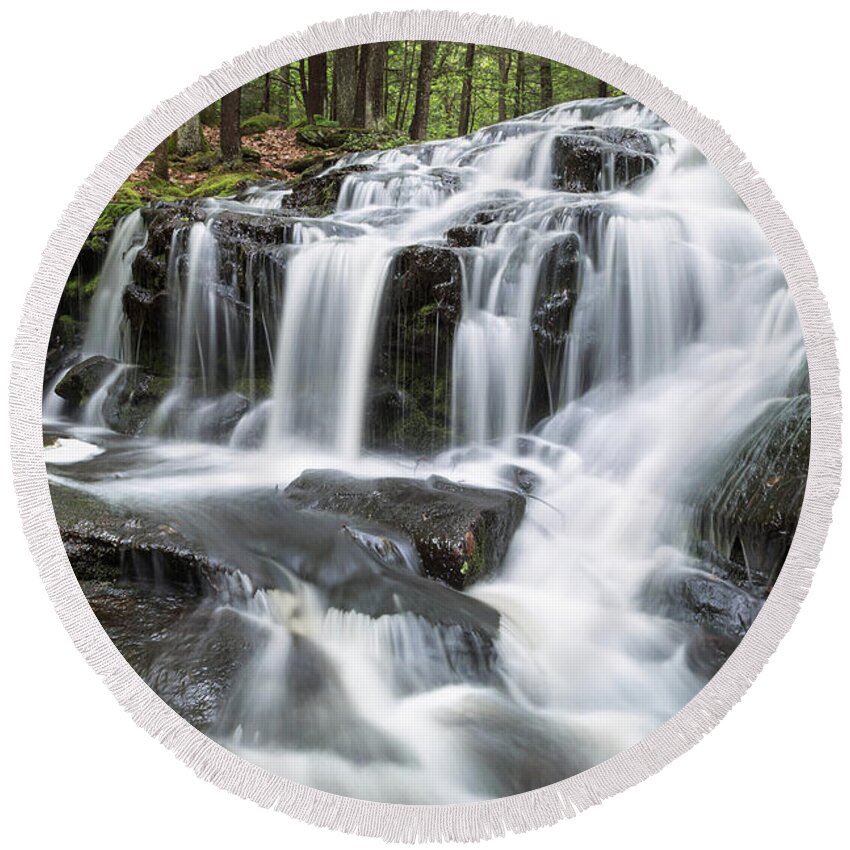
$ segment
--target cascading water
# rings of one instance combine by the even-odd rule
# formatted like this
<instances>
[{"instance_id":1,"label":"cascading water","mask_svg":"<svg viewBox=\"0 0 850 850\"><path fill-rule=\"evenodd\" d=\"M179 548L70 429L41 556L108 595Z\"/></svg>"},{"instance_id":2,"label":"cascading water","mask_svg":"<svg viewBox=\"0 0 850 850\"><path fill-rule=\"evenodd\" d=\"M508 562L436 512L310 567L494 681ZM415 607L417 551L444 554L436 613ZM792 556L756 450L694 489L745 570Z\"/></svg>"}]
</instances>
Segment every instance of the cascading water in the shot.
<instances>
[{"instance_id":1,"label":"cascading water","mask_svg":"<svg viewBox=\"0 0 850 850\"><path fill-rule=\"evenodd\" d=\"M262 349L273 362L272 390L241 419L227 448L151 441L143 472L85 477L85 487L105 499L168 510L169 520L240 571L241 591L221 591L212 608L240 622L250 648L208 733L248 758L298 781L345 795L410 803L460 802L528 790L581 771L641 739L683 706L705 682L686 657L693 630L649 611L641 602L651 577L693 565L688 547L694 526L684 503L747 436L752 424L791 409L806 356L793 302L767 241L740 200L693 146L649 111L624 97L565 104L458 139L345 157L332 170L361 167L346 177L333 215L301 221L248 263L242 296L224 271L213 225L223 209L288 217L283 189L257 190L174 232L168 284L174 316L174 387L154 419L157 428L189 401L209 403L249 379ZM401 605L416 557L378 530L332 524L281 509L279 491L308 468L321 465L363 476L427 477L435 473L468 485L517 488L504 470L519 470L534 489L498 576L460 594L422 579L416 608ZM450 245L459 267L460 311L452 338L440 304L421 307L412 321L434 328L433 350L450 338L449 446L415 459L364 445L384 308L398 281L397 259L408 245L446 248L449 231L460 228L467 239ZM132 347L121 343L120 297L144 230L138 217L121 223L106 263L122 261L94 305L85 350L133 362ZM580 153L593 143L599 167L559 173L555 165L565 134ZM197 626L197 616L173 640L172 654L218 645L216 628ZM422 380L439 385L436 356ZM456 621L458 599L475 607ZM340 588L359 587L356 605ZM254 495L273 491L270 502L256 503Z\"/></svg>"}]
</instances>

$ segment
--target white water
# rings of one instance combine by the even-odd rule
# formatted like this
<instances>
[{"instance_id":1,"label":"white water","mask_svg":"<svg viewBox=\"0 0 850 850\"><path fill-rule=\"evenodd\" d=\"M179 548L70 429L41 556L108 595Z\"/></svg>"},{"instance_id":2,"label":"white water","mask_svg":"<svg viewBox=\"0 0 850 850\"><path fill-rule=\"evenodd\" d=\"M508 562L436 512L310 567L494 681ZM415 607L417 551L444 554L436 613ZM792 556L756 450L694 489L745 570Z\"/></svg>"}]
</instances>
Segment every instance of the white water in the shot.
<instances>
[{"instance_id":1,"label":"white water","mask_svg":"<svg viewBox=\"0 0 850 850\"><path fill-rule=\"evenodd\" d=\"M345 237L307 221L287 249L284 302L273 334L276 367L272 399L239 424L232 445L258 445L255 433L268 420L262 447L246 450L160 443L146 458L145 475L101 482L98 493L139 503L166 499L176 515L202 496L224 494L236 504L244 490L288 484L305 468L331 466L365 476L441 474L467 484L505 486L504 465L522 466L540 479L499 575L468 593L500 612L497 681L448 681L433 672L450 666L426 624L410 613L371 618L334 609L308 581L230 604L271 637L246 668L219 736L224 744L275 772L343 795L413 803L459 802L512 793L528 772L525 788L582 770L635 743L682 707L704 683L686 662L687 629L642 610L638 597L651 575L689 562L683 547L689 526L681 503L773 399L783 396L804 355L798 320L783 277L761 231L730 188L689 142L642 107L619 99L566 105L454 140L380 153L351 155L345 162L375 167L347 179L333 220L353 228ZM406 245L442 241L444 232L497 202L504 208L477 248L456 249L463 265L463 315L455 336L452 396L453 449L419 462L363 453L363 418L380 304L395 252ZM551 381L555 412L526 439L533 363L531 320L542 261L551 245L572 232L581 242L580 290L566 350ZM587 124L644 128L652 137L657 168L626 189L615 189L608 174L603 192L580 196L552 190L552 145L564 129ZM205 367L239 359L227 340L209 224L194 224L190 236L174 365L177 376L201 375L207 395L226 390L230 379ZM306 665L322 671L323 688L310 704L312 731L293 722L281 741L269 732L299 702L287 672ZM228 539L230 557L247 557L258 541ZM412 670L416 686L398 687L399 675ZM277 558L281 540L271 537L269 558Z\"/></svg>"}]
</instances>

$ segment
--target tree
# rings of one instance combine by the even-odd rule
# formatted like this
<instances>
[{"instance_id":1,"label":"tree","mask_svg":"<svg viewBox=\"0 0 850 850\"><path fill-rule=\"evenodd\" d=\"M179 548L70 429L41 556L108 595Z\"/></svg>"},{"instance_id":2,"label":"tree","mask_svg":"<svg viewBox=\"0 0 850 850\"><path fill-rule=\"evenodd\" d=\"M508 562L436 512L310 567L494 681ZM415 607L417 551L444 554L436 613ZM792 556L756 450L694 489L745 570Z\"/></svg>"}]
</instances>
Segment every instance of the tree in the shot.
<instances>
[{"instance_id":1,"label":"tree","mask_svg":"<svg viewBox=\"0 0 850 850\"><path fill-rule=\"evenodd\" d=\"M242 89L240 87L221 98L221 115L220 140L222 157L226 161L237 161L241 159L241 99Z\"/></svg>"},{"instance_id":2,"label":"tree","mask_svg":"<svg viewBox=\"0 0 850 850\"><path fill-rule=\"evenodd\" d=\"M603 80L599 79L597 85L597 96L601 98L606 98L610 96L608 84Z\"/></svg>"},{"instance_id":3,"label":"tree","mask_svg":"<svg viewBox=\"0 0 850 850\"><path fill-rule=\"evenodd\" d=\"M314 123L316 116L322 117L325 113L325 106L327 98L327 53L320 53L308 58L309 79L308 80L305 105L308 123Z\"/></svg>"},{"instance_id":4,"label":"tree","mask_svg":"<svg viewBox=\"0 0 850 850\"><path fill-rule=\"evenodd\" d=\"M427 139L428 118L435 59L437 50L437 41L423 41L421 46L420 61L418 71L414 112L409 132L411 138L415 140Z\"/></svg>"},{"instance_id":5,"label":"tree","mask_svg":"<svg viewBox=\"0 0 850 850\"><path fill-rule=\"evenodd\" d=\"M384 129L386 125L386 98L385 83L388 46L386 42L378 42L370 46L369 72L367 76L367 107L366 124L367 128Z\"/></svg>"},{"instance_id":6,"label":"tree","mask_svg":"<svg viewBox=\"0 0 850 850\"><path fill-rule=\"evenodd\" d=\"M282 123L287 127L290 123L290 101L291 91L290 66L288 65L280 69L280 90L279 113Z\"/></svg>"},{"instance_id":7,"label":"tree","mask_svg":"<svg viewBox=\"0 0 850 850\"><path fill-rule=\"evenodd\" d=\"M458 129L458 135L463 136L468 134L470 129L472 91L472 73L474 65L475 53L475 43L468 43L466 47L465 57L463 69L463 79L460 106L460 113Z\"/></svg>"},{"instance_id":8,"label":"tree","mask_svg":"<svg viewBox=\"0 0 850 850\"><path fill-rule=\"evenodd\" d=\"M178 155L185 157L202 151L205 147L205 142L201 130L201 118L199 112L178 128L176 132L177 142L176 146Z\"/></svg>"},{"instance_id":9,"label":"tree","mask_svg":"<svg viewBox=\"0 0 850 850\"><path fill-rule=\"evenodd\" d=\"M353 126L355 121L355 109L357 94L357 47L350 47L335 51L334 55L335 83L334 92L336 119L341 126Z\"/></svg>"},{"instance_id":10,"label":"tree","mask_svg":"<svg viewBox=\"0 0 850 850\"><path fill-rule=\"evenodd\" d=\"M264 113L271 113L271 73L266 73L264 76L264 85L263 92L262 111Z\"/></svg>"},{"instance_id":11,"label":"tree","mask_svg":"<svg viewBox=\"0 0 850 850\"><path fill-rule=\"evenodd\" d=\"M514 118L523 114L523 101L525 82L525 56L523 52L517 51L517 57L515 83L514 112Z\"/></svg>"},{"instance_id":12,"label":"tree","mask_svg":"<svg viewBox=\"0 0 850 850\"><path fill-rule=\"evenodd\" d=\"M153 172L155 176L163 180L167 181L169 177L168 146L168 138L166 138L154 149L154 167Z\"/></svg>"},{"instance_id":13,"label":"tree","mask_svg":"<svg viewBox=\"0 0 850 850\"><path fill-rule=\"evenodd\" d=\"M512 54L508 51L503 49L499 49L498 54L499 76L498 103L498 119L501 123L507 119L507 88L509 75L512 62Z\"/></svg>"},{"instance_id":14,"label":"tree","mask_svg":"<svg viewBox=\"0 0 850 850\"><path fill-rule=\"evenodd\" d=\"M540 108L545 109L551 107L554 101L552 71L552 65L551 60L545 58L541 58L539 63L540 83Z\"/></svg>"},{"instance_id":15,"label":"tree","mask_svg":"<svg viewBox=\"0 0 850 850\"><path fill-rule=\"evenodd\" d=\"M384 78L386 70L387 43L380 42L361 45L358 73L358 80L355 104L355 114L354 125L369 129L384 128L386 124Z\"/></svg>"}]
</instances>

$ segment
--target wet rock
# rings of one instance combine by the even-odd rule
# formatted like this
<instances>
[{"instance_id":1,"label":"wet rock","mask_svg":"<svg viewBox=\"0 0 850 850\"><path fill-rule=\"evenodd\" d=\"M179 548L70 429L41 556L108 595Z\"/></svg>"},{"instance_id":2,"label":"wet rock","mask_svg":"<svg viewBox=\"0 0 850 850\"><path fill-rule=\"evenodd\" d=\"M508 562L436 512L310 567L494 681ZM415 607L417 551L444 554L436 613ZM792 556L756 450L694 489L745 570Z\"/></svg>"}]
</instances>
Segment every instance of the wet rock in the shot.
<instances>
[{"instance_id":1,"label":"wet rock","mask_svg":"<svg viewBox=\"0 0 850 850\"><path fill-rule=\"evenodd\" d=\"M693 636L688 643L686 651L686 660L691 670L706 679L713 677L728 659L740 642L736 639L719 635L700 628Z\"/></svg>"},{"instance_id":2,"label":"wet rock","mask_svg":"<svg viewBox=\"0 0 850 850\"><path fill-rule=\"evenodd\" d=\"M519 493L462 486L434 475L426 481L398 478L358 479L333 470L308 470L286 488L285 495L290 501L304 508L363 519L402 533L411 540L419 556L423 574L455 588L464 588L498 568L525 510L525 500Z\"/></svg>"},{"instance_id":3,"label":"wet rock","mask_svg":"<svg viewBox=\"0 0 850 850\"><path fill-rule=\"evenodd\" d=\"M560 239L546 253L541 264L535 305L532 317L532 329L535 345L535 363L530 414L531 426L555 412L558 400L558 387L561 377L572 315L579 296L581 258L580 239L574 234L569 234L566 238Z\"/></svg>"},{"instance_id":4,"label":"wet rock","mask_svg":"<svg viewBox=\"0 0 850 850\"><path fill-rule=\"evenodd\" d=\"M117 362L109 358L97 355L87 359L72 367L57 385L55 389L56 394L63 398L74 409L81 407L117 367Z\"/></svg>"},{"instance_id":5,"label":"wet rock","mask_svg":"<svg viewBox=\"0 0 850 850\"><path fill-rule=\"evenodd\" d=\"M366 434L369 445L378 448L418 453L429 453L444 447L449 441L451 378L454 333L461 316L462 302L462 277L459 259L451 249L433 246L409 246L397 255L385 291L373 365L373 383L375 390L367 411Z\"/></svg>"},{"instance_id":6,"label":"wet rock","mask_svg":"<svg viewBox=\"0 0 850 850\"><path fill-rule=\"evenodd\" d=\"M504 481L506 485L512 489L517 489L524 493L531 493L539 486L540 480L539 476L533 472L523 467L510 464L500 468L499 473L500 479Z\"/></svg>"},{"instance_id":7,"label":"wet rock","mask_svg":"<svg viewBox=\"0 0 850 850\"><path fill-rule=\"evenodd\" d=\"M224 441L230 436L243 416L251 409L251 402L244 396L235 392L230 392L218 398L204 403L197 412L198 427L194 430L198 439L216 442Z\"/></svg>"},{"instance_id":8,"label":"wet rock","mask_svg":"<svg viewBox=\"0 0 850 850\"><path fill-rule=\"evenodd\" d=\"M700 626L714 635L736 642L740 641L752 624L764 602L731 583L698 569L688 570L682 569L654 578L647 593L650 609L679 622L690 623Z\"/></svg>"},{"instance_id":9,"label":"wet rock","mask_svg":"<svg viewBox=\"0 0 850 850\"><path fill-rule=\"evenodd\" d=\"M737 565L737 574L731 577L734 582L758 597L765 597L772 587L788 553L797 525L805 491L808 470L811 434L810 399L808 395L800 395L793 398L778 400L769 406L722 461L709 481L708 487L694 495L694 536L697 541L706 541L725 559Z\"/></svg>"},{"instance_id":10,"label":"wet rock","mask_svg":"<svg viewBox=\"0 0 850 850\"><path fill-rule=\"evenodd\" d=\"M174 386L174 380L169 377L162 377L138 368L130 368L125 371L120 380L111 390L104 401L102 411L105 422L113 431L130 436L135 436L145 432L150 421L160 404Z\"/></svg>"},{"instance_id":11,"label":"wet rock","mask_svg":"<svg viewBox=\"0 0 850 850\"><path fill-rule=\"evenodd\" d=\"M578 128L557 138L554 159L556 187L568 192L581 193L592 193L624 187L650 171L655 165L651 142L647 136L639 131L622 128Z\"/></svg>"},{"instance_id":12,"label":"wet rock","mask_svg":"<svg viewBox=\"0 0 850 850\"><path fill-rule=\"evenodd\" d=\"M485 232L484 226L479 225L464 225L451 228L446 233L446 239L449 246L458 248L473 247L480 244Z\"/></svg>"},{"instance_id":13,"label":"wet rock","mask_svg":"<svg viewBox=\"0 0 850 850\"><path fill-rule=\"evenodd\" d=\"M163 519L144 516L110 504L82 491L51 483L50 489L53 506L62 539L72 567L78 579L109 582L126 581L160 587L176 587L200 592L212 582L211 576L220 569L196 546L192 544Z\"/></svg>"},{"instance_id":14,"label":"wet rock","mask_svg":"<svg viewBox=\"0 0 850 850\"><path fill-rule=\"evenodd\" d=\"M293 192L282 200L283 207L303 215L314 217L322 217L334 211L345 179L351 174L372 170L367 165L352 165L331 170L316 175L306 172L289 185Z\"/></svg>"}]
</instances>

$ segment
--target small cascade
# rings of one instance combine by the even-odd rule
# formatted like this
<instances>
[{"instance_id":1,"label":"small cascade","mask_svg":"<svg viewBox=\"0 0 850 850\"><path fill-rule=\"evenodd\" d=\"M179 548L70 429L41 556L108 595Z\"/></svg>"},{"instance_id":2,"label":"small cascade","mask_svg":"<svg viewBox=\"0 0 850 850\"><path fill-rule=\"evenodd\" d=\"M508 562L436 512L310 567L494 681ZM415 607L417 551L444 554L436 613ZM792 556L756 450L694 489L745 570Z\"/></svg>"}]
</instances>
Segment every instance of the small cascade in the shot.
<instances>
[{"instance_id":1,"label":"small cascade","mask_svg":"<svg viewBox=\"0 0 850 850\"><path fill-rule=\"evenodd\" d=\"M124 292L133 279L133 261L145 242L147 233L140 209L119 220L110 242L100 276L100 280L91 305L91 312L82 350L82 358L99 355L120 361L130 357L131 347L127 324L123 309Z\"/></svg>"},{"instance_id":2,"label":"small cascade","mask_svg":"<svg viewBox=\"0 0 850 850\"><path fill-rule=\"evenodd\" d=\"M365 402L372 356L372 347L381 300L392 256L392 247L373 233L372 238L363 237L353 240L323 239L304 248L292 257L287 269L286 297L280 329L272 415L269 430L269 440L274 444L289 435L304 435L336 448L342 455L355 456L360 449Z\"/></svg>"}]
</instances>

